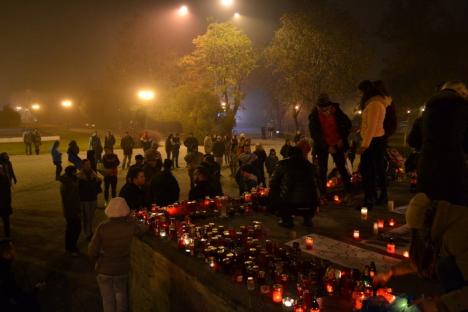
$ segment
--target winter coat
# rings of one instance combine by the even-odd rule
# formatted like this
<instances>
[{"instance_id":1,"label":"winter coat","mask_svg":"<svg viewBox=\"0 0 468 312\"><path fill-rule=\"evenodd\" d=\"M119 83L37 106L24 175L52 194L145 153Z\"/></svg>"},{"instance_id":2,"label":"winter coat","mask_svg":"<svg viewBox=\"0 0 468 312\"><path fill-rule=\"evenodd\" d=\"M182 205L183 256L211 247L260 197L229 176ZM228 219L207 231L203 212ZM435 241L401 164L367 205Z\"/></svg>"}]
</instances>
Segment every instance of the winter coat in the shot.
<instances>
[{"instance_id":1,"label":"winter coat","mask_svg":"<svg viewBox=\"0 0 468 312\"><path fill-rule=\"evenodd\" d=\"M57 149L59 148L53 148L51 149L51 153L52 159L54 164L61 164L62 162L62 153Z\"/></svg>"},{"instance_id":2,"label":"winter coat","mask_svg":"<svg viewBox=\"0 0 468 312\"><path fill-rule=\"evenodd\" d=\"M130 249L132 240L134 235L143 235L144 229L136 224L134 221L130 221L127 217L121 217L119 218L110 218L103 222L97 227L96 232L89 245L88 250L90 259L95 265L95 269L98 274L103 274L112 276L127 275L130 269Z\"/></svg>"},{"instance_id":3,"label":"winter coat","mask_svg":"<svg viewBox=\"0 0 468 312\"><path fill-rule=\"evenodd\" d=\"M70 162L79 169L81 168L81 159L78 155L79 151L79 149L69 148L67 152L68 156L68 161Z\"/></svg>"},{"instance_id":4,"label":"winter coat","mask_svg":"<svg viewBox=\"0 0 468 312\"><path fill-rule=\"evenodd\" d=\"M213 149L212 149L214 157L223 157L226 151L226 148L224 143L220 141L218 141L213 144Z\"/></svg>"},{"instance_id":5,"label":"winter coat","mask_svg":"<svg viewBox=\"0 0 468 312\"><path fill-rule=\"evenodd\" d=\"M414 122L411 130L408 136L407 141L409 146L413 148L417 151L419 152L421 150L422 144L422 117L418 117Z\"/></svg>"},{"instance_id":6,"label":"winter coat","mask_svg":"<svg viewBox=\"0 0 468 312\"><path fill-rule=\"evenodd\" d=\"M113 149L116 142L115 136L111 134L109 137L109 135L105 136L104 148Z\"/></svg>"},{"instance_id":7,"label":"winter coat","mask_svg":"<svg viewBox=\"0 0 468 312\"><path fill-rule=\"evenodd\" d=\"M269 155L267 158L265 163L268 174L271 175L274 171L279 161L278 157L275 155Z\"/></svg>"},{"instance_id":8,"label":"winter coat","mask_svg":"<svg viewBox=\"0 0 468 312\"><path fill-rule=\"evenodd\" d=\"M40 146L41 144L41 136L39 132L38 131L34 131L32 134L32 141L35 146Z\"/></svg>"},{"instance_id":9,"label":"winter coat","mask_svg":"<svg viewBox=\"0 0 468 312\"><path fill-rule=\"evenodd\" d=\"M30 131L25 131L23 134L23 142L26 144L32 144L33 142L32 132Z\"/></svg>"},{"instance_id":10,"label":"winter coat","mask_svg":"<svg viewBox=\"0 0 468 312\"><path fill-rule=\"evenodd\" d=\"M188 151L192 151L196 148L198 148L199 144L198 140L194 137L188 137L184 142L184 144L186 147Z\"/></svg>"},{"instance_id":11,"label":"winter coat","mask_svg":"<svg viewBox=\"0 0 468 312\"><path fill-rule=\"evenodd\" d=\"M102 151L102 146L100 138L96 135L92 135L90 138L89 143L89 150L98 151L96 152Z\"/></svg>"},{"instance_id":12,"label":"winter coat","mask_svg":"<svg viewBox=\"0 0 468 312\"><path fill-rule=\"evenodd\" d=\"M122 188L119 193L119 197L121 197L125 199L127 203L127 204L131 210L138 210L142 209L148 205L145 201L145 194L144 190L140 187L131 182L127 182Z\"/></svg>"},{"instance_id":13,"label":"winter coat","mask_svg":"<svg viewBox=\"0 0 468 312\"><path fill-rule=\"evenodd\" d=\"M284 144L281 149L280 152L280 154L283 158L284 159L289 157L290 148L291 150L292 146L290 145Z\"/></svg>"},{"instance_id":14,"label":"winter coat","mask_svg":"<svg viewBox=\"0 0 468 312\"><path fill-rule=\"evenodd\" d=\"M207 197L213 198L219 195L220 195L215 185L209 181L199 181L201 182L196 183L189 193L189 200L191 201L195 201L204 199Z\"/></svg>"},{"instance_id":15,"label":"winter coat","mask_svg":"<svg viewBox=\"0 0 468 312\"><path fill-rule=\"evenodd\" d=\"M125 135L127 136L122 137L120 145L124 153L124 155L131 155L133 151L135 144L133 137L129 135Z\"/></svg>"},{"instance_id":16,"label":"winter coat","mask_svg":"<svg viewBox=\"0 0 468 312\"><path fill-rule=\"evenodd\" d=\"M261 151L255 151L254 153L257 157L256 166L257 168L256 172L259 174L257 175L260 181L263 179L264 181L264 176L265 176L264 172L264 168L267 157L267 155L265 151L263 150L259 150Z\"/></svg>"},{"instance_id":17,"label":"winter coat","mask_svg":"<svg viewBox=\"0 0 468 312\"><path fill-rule=\"evenodd\" d=\"M212 140L210 136L206 136L204 140L204 148L205 154L211 154L213 149L213 144Z\"/></svg>"},{"instance_id":18,"label":"winter coat","mask_svg":"<svg viewBox=\"0 0 468 312\"><path fill-rule=\"evenodd\" d=\"M81 215L80 210L80 202L79 181L76 176L69 176L65 174L60 177L59 181L61 182L60 191L62 202L62 206L65 219L80 219Z\"/></svg>"},{"instance_id":19,"label":"winter coat","mask_svg":"<svg viewBox=\"0 0 468 312\"><path fill-rule=\"evenodd\" d=\"M468 166L465 158L468 151L468 101L454 91L444 90L435 95L427 102L425 111L422 116L422 142L418 173L418 190L426 194L433 200L445 200L454 204L468 206Z\"/></svg>"},{"instance_id":20,"label":"winter coat","mask_svg":"<svg viewBox=\"0 0 468 312\"><path fill-rule=\"evenodd\" d=\"M172 148L173 152L178 153L180 149L181 144L180 139L179 137L174 137L173 140L173 147L172 145L173 149Z\"/></svg>"},{"instance_id":21,"label":"winter coat","mask_svg":"<svg viewBox=\"0 0 468 312\"><path fill-rule=\"evenodd\" d=\"M365 107L362 113L361 134L362 140L361 147L368 148L371 143L373 138L383 137L385 134L384 123L386 112L387 107L391 105L392 101L391 97L376 96L372 97L366 102Z\"/></svg>"},{"instance_id":22,"label":"winter coat","mask_svg":"<svg viewBox=\"0 0 468 312\"><path fill-rule=\"evenodd\" d=\"M329 147L325 141L319 117L319 112L317 107L314 108L309 116L309 128L310 132L313 142L314 153L318 153L322 151L327 151ZM348 141L348 137L350 133L351 129L351 122L347 115L340 108L339 104L333 103L332 106L334 109L334 114L339 134L344 145L344 149L346 150L349 148Z\"/></svg>"},{"instance_id":23,"label":"winter coat","mask_svg":"<svg viewBox=\"0 0 468 312\"><path fill-rule=\"evenodd\" d=\"M203 154L199 152L190 152L184 158L187 164L189 171L192 171L196 169L203 161Z\"/></svg>"},{"instance_id":24,"label":"winter coat","mask_svg":"<svg viewBox=\"0 0 468 312\"><path fill-rule=\"evenodd\" d=\"M317 188L315 178L315 168L308 160L301 158L289 158L279 162L270 180L270 194L275 196L271 198L277 202L274 204L282 204L290 206L315 209L318 204Z\"/></svg>"},{"instance_id":25,"label":"winter coat","mask_svg":"<svg viewBox=\"0 0 468 312\"><path fill-rule=\"evenodd\" d=\"M10 182L8 178L5 174L1 174L0 177L0 216L8 216L12 214L11 198L11 189Z\"/></svg>"},{"instance_id":26,"label":"winter coat","mask_svg":"<svg viewBox=\"0 0 468 312\"><path fill-rule=\"evenodd\" d=\"M79 193L80 201L84 202L87 201L96 201L98 193L102 190L100 186L102 181L93 170L88 174L82 171L78 172L79 186Z\"/></svg>"},{"instance_id":27,"label":"winter coat","mask_svg":"<svg viewBox=\"0 0 468 312\"><path fill-rule=\"evenodd\" d=\"M171 152L173 149L173 138L170 138L168 137L165 142L165 148L166 152Z\"/></svg>"},{"instance_id":28,"label":"winter coat","mask_svg":"<svg viewBox=\"0 0 468 312\"><path fill-rule=\"evenodd\" d=\"M116 154L110 153L112 154L106 154L102 157L102 161L104 169L103 174L105 176L117 176L118 172L117 171L118 165L119 167L120 162Z\"/></svg>"},{"instance_id":29,"label":"winter coat","mask_svg":"<svg viewBox=\"0 0 468 312\"><path fill-rule=\"evenodd\" d=\"M145 164L143 168L145 177L146 184L148 184L149 185L154 175L155 175L161 171L161 168L157 166L153 167L147 163L148 164Z\"/></svg>"},{"instance_id":30,"label":"winter coat","mask_svg":"<svg viewBox=\"0 0 468 312\"><path fill-rule=\"evenodd\" d=\"M165 170L160 172L154 176L151 181L151 192L152 202L157 204L158 206L163 207L174 203L178 201L180 192L179 184L174 176L170 171Z\"/></svg>"},{"instance_id":31,"label":"winter coat","mask_svg":"<svg viewBox=\"0 0 468 312\"><path fill-rule=\"evenodd\" d=\"M14 171L13 166L10 160L1 159L0 161L0 165L2 165L4 169L5 175L7 176L10 186L14 183L16 183L16 176Z\"/></svg>"},{"instance_id":32,"label":"winter coat","mask_svg":"<svg viewBox=\"0 0 468 312\"><path fill-rule=\"evenodd\" d=\"M140 143L142 147L143 151L147 151L147 150L151 149L151 148L153 144L153 140L151 138L147 137L141 137L140 139Z\"/></svg>"}]
</instances>

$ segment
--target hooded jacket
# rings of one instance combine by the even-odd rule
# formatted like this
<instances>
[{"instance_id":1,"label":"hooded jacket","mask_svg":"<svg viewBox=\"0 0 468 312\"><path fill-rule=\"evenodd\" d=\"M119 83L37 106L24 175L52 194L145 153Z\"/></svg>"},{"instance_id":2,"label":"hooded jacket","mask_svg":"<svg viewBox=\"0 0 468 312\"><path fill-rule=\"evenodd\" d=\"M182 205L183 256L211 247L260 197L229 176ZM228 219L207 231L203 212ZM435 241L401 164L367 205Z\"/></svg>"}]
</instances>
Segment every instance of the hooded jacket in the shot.
<instances>
[{"instance_id":1,"label":"hooded jacket","mask_svg":"<svg viewBox=\"0 0 468 312\"><path fill-rule=\"evenodd\" d=\"M64 217L67 219L79 219L81 215L80 214L80 203L79 182L77 177L64 174L60 177L59 181L61 182L60 191L62 201L62 205L64 213Z\"/></svg>"},{"instance_id":2,"label":"hooded jacket","mask_svg":"<svg viewBox=\"0 0 468 312\"><path fill-rule=\"evenodd\" d=\"M362 141L361 146L365 148L369 147L373 138L379 137L383 137L385 134L384 124L386 109L392 102L392 98L387 96L388 97L378 96L374 96L367 101L364 109L362 113L361 133Z\"/></svg>"}]
</instances>

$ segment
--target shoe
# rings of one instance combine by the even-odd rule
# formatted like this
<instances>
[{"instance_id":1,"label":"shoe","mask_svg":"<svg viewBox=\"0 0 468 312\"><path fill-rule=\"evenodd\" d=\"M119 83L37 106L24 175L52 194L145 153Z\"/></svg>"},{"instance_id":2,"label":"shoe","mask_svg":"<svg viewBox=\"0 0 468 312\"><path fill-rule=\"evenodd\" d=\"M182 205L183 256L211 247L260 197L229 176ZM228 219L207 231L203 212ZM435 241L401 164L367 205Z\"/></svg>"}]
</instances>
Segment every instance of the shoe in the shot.
<instances>
[{"instance_id":1,"label":"shoe","mask_svg":"<svg viewBox=\"0 0 468 312\"><path fill-rule=\"evenodd\" d=\"M282 227L290 229L294 227L294 223L292 221L286 222L280 219L278 222L278 225Z\"/></svg>"}]
</instances>

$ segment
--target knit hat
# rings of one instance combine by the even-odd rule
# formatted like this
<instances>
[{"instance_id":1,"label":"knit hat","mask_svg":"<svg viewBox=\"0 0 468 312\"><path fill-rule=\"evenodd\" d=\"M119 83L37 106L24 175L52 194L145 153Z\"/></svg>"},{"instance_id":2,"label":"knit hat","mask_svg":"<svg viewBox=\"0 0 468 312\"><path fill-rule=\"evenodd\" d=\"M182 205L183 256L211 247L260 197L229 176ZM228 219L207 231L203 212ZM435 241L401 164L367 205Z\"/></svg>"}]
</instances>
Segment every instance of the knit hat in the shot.
<instances>
[{"instance_id":1,"label":"knit hat","mask_svg":"<svg viewBox=\"0 0 468 312\"><path fill-rule=\"evenodd\" d=\"M332 104L328 95L329 94L323 93L319 95L317 101L317 105L320 107L324 107L328 106Z\"/></svg>"},{"instance_id":2,"label":"knit hat","mask_svg":"<svg viewBox=\"0 0 468 312\"><path fill-rule=\"evenodd\" d=\"M431 203L430 199L423 193L417 193L411 200L406 211L406 221L409 227L413 229L422 229L424 226L424 222L425 218L426 210L430 207Z\"/></svg>"},{"instance_id":3,"label":"knit hat","mask_svg":"<svg viewBox=\"0 0 468 312\"><path fill-rule=\"evenodd\" d=\"M125 199L121 197L117 197L110 200L108 205L105 210L105 213L108 218L114 218L125 217L129 215L130 211L129 207Z\"/></svg>"}]
</instances>

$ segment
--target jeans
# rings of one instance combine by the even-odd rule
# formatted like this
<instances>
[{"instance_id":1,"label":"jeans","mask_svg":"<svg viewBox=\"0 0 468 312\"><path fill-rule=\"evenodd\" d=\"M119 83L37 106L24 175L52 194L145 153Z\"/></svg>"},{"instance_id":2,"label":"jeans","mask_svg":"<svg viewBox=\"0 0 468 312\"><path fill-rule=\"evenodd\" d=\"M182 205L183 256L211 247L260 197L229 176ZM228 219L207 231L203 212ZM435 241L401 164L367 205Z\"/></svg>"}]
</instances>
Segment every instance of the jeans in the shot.
<instances>
[{"instance_id":1,"label":"jeans","mask_svg":"<svg viewBox=\"0 0 468 312\"><path fill-rule=\"evenodd\" d=\"M110 201L109 200L109 187L111 188L111 192L112 198L116 197L117 177L118 176L105 176L104 179L104 187L105 185L104 193L104 197L106 202Z\"/></svg>"},{"instance_id":2,"label":"jeans","mask_svg":"<svg viewBox=\"0 0 468 312\"><path fill-rule=\"evenodd\" d=\"M32 155L32 143L25 143L25 151L26 155Z\"/></svg>"},{"instance_id":3,"label":"jeans","mask_svg":"<svg viewBox=\"0 0 468 312\"><path fill-rule=\"evenodd\" d=\"M127 165L127 168L130 167L132 155L132 153L126 154L125 152L124 155L123 160L122 167L124 170Z\"/></svg>"},{"instance_id":4,"label":"jeans","mask_svg":"<svg viewBox=\"0 0 468 312\"><path fill-rule=\"evenodd\" d=\"M351 190L350 176L346 168L346 163L345 154L343 150L336 147L336 154L331 154L339 173L342 178L345 191L349 193ZM319 188L322 194L322 195L326 194L327 188L326 188L328 169L328 156L329 154L327 150L317 152L319 168L320 181L319 182Z\"/></svg>"},{"instance_id":5,"label":"jeans","mask_svg":"<svg viewBox=\"0 0 468 312\"><path fill-rule=\"evenodd\" d=\"M61 162L54 162L54 164L56 168L55 174L56 178L56 180L60 180L59 179L61 175L62 171L62 168L63 170Z\"/></svg>"},{"instance_id":6,"label":"jeans","mask_svg":"<svg viewBox=\"0 0 468 312\"><path fill-rule=\"evenodd\" d=\"M386 191L385 179L381 178L386 176L385 167L385 151L386 143L384 137L379 137L377 138L373 138L369 147L361 154L361 163L360 167L365 195L364 204L369 205L371 208L377 199L377 185L380 179L382 184L381 189Z\"/></svg>"},{"instance_id":7,"label":"jeans","mask_svg":"<svg viewBox=\"0 0 468 312\"><path fill-rule=\"evenodd\" d=\"M98 274L97 279L103 303L103 312L122 312L129 311L128 302L128 275L112 276L102 274Z\"/></svg>"},{"instance_id":8,"label":"jeans","mask_svg":"<svg viewBox=\"0 0 468 312\"><path fill-rule=\"evenodd\" d=\"M94 201L84 201L80 202L81 210L82 210L83 222L83 230L85 235L88 240L92 237L93 233L93 226L94 214L97 206L97 202L96 200Z\"/></svg>"},{"instance_id":9,"label":"jeans","mask_svg":"<svg viewBox=\"0 0 468 312\"><path fill-rule=\"evenodd\" d=\"M39 155L40 153L40 145L35 144L35 151L36 155Z\"/></svg>"},{"instance_id":10,"label":"jeans","mask_svg":"<svg viewBox=\"0 0 468 312\"><path fill-rule=\"evenodd\" d=\"M78 246L77 248L77 243L81 230L81 220L78 218L67 218L66 221L65 242L65 247L66 251L75 252L79 251Z\"/></svg>"},{"instance_id":11,"label":"jeans","mask_svg":"<svg viewBox=\"0 0 468 312\"><path fill-rule=\"evenodd\" d=\"M166 149L166 159L172 160L170 159L172 159L171 156L171 150Z\"/></svg>"},{"instance_id":12,"label":"jeans","mask_svg":"<svg viewBox=\"0 0 468 312\"><path fill-rule=\"evenodd\" d=\"M4 231L5 235L5 237L10 237L11 232L10 231L10 219L9 215L6 215L1 217L3 222Z\"/></svg>"},{"instance_id":13,"label":"jeans","mask_svg":"<svg viewBox=\"0 0 468 312\"><path fill-rule=\"evenodd\" d=\"M179 150L173 150L172 154L173 166L177 168L179 168Z\"/></svg>"}]
</instances>

